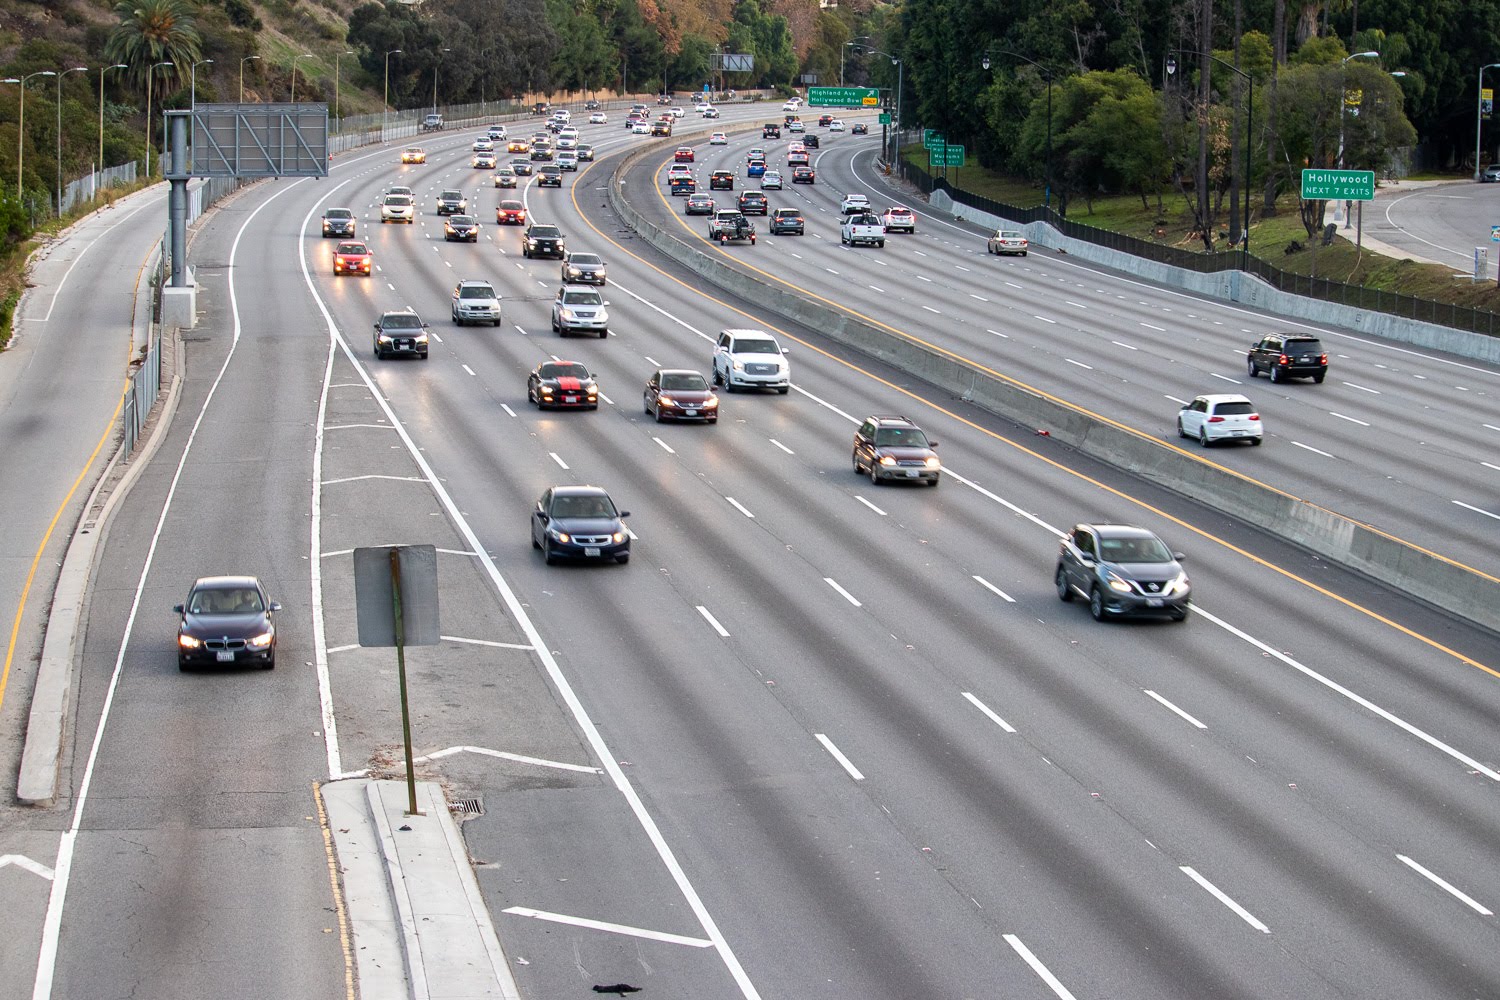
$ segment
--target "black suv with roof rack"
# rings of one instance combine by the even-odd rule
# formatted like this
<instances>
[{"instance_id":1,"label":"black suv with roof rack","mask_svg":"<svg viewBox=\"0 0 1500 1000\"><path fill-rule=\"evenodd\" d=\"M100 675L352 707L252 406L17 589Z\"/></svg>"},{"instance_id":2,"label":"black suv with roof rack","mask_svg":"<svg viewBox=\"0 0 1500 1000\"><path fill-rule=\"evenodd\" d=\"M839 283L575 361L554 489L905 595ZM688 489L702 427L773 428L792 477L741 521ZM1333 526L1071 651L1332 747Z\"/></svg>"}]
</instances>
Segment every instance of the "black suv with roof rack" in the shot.
<instances>
[{"instance_id":1,"label":"black suv with roof rack","mask_svg":"<svg viewBox=\"0 0 1500 1000\"><path fill-rule=\"evenodd\" d=\"M523 237L523 254L525 258L548 257L564 258L566 250L565 239L557 225L533 224L528 227Z\"/></svg>"},{"instance_id":2,"label":"black suv with roof rack","mask_svg":"<svg viewBox=\"0 0 1500 1000\"><path fill-rule=\"evenodd\" d=\"M937 445L908 417L896 415L873 415L863 420L854 437L852 459L855 474L868 474L875 485L885 480L923 482L934 488L938 485L941 473L941 463L934 450Z\"/></svg>"},{"instance_id":3,"label":"black suv with roof rack","mask_svg":"<svg viewBox=\"0 0 1500 1000\"><path fill-rule=\"evenodd\" d=\"M1252 379L1265 370L1272 381L1278 383L1288 378L1311 378L1316 384L1324 381L1328 366L1328 356L1317 336L1300 334L1269 334L1251 347L1247 356L1247 373Z\"/></svg>"}]
</instances>

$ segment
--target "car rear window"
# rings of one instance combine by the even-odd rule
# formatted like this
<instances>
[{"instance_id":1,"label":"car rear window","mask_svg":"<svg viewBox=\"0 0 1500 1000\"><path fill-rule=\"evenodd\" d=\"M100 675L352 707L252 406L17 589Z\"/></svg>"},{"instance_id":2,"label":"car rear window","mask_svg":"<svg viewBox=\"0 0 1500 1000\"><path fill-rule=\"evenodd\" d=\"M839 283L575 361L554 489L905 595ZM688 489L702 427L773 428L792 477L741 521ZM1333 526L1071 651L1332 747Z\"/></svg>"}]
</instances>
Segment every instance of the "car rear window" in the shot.
<instances>
[{"instance_id":1,"label":"car rear window","mask_svg":"<svg viewBox=\"0 0 1500 1000\"><path fill-rule=\"evenodd\" d=\"M1248 415L1257 412L1250 402L1222 402L1216 405L1214 412L1219 415Z\"/></svg>"},{"instance_id":2,"label":"car rear window","mask_svg":"<svg viewBox=\"0 0 1500 1000\"><path fill-rule=\"evenodd\" d=\"M1318 339L1287 339L1284 343L1284 352L1303 354L1308 353L1323 353L1323 347Z\"/></svg>"}]
</instances>

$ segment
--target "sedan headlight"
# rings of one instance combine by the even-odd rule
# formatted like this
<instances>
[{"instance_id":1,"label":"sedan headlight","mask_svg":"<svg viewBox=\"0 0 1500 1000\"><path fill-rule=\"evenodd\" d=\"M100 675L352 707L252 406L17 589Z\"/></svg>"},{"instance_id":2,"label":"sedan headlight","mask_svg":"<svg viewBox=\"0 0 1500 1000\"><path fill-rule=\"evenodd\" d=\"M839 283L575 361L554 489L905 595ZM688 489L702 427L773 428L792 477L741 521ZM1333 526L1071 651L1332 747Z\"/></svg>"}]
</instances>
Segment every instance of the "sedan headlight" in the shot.
<instances>
[{"instance_id":1,"label":"sedan headlight","mask_svg":"<svg viewBox=\"0 0 1500 1000\"><path fill-rule=\"evenodd\" d=\"M555 540L562 543L567 543L571 541L571 537L568 533L560 531L554 528L548 528L548 534Z\"/></svg>"},{"instance_id":2,"label":"sedan headlight","mask_svg":"<svg viewBox=\"0 0 1500 1000\"><path fill-rule=\"evenodd\" d=\"M1133 588L1131 584L1113 572L1107 573L1107 582L1109 587L1116 592L1125 593L1133 593Z\"/></svg>"},{"instance_id":3,"label":"sedan headlight","mask_svg":"<svg viewBox=\"0 0 1500 1000\"><path fill-rule=\"evenodd\" d=\"M197 649L202 647L202 641L192 636L185 633L180 633L178 640L179 646L184 649Z\"/></svg>"},{"instance_id":4,"label":"sedan headlight","mask_svg":"<svg viewBox=\"0 0 1500 1000\"><path fill-rule=\"evenodd\" d=\"M941 465L940 460L935 456L929 456L925 461L926 467L930 469L938 469Z\"/></svg>"},{"instance_id":5,"label":"sedan headlight","mask_svg":"<svg viewBox=\"0 0 1500 1000\"><path fill-rule=\"evenodd\" d=\"M1171 580L1166 583L1163 588L1163 594L1167 596L1174 596L1188 591L1190 587L1189 580L1185 572L1179 572L1179 574Z\"/></svg>"},{"instance_id":6,"label":"sedan headlight","mask_svg":"<svg viewBox=\"0 0 1500 1000\"><path fill-rule=\"evenodd\" d=\"M719 400L716 396L708 399L703 405L703 409L716 409L719 404Z\"/></svg>"},{"instance_id":7,"label":"sedan headlight","mask_svg":"<svg viewBox=\"0 0 1500 1000\"><path fill-rule=\"evenodd\" d=\"M660 395L658 398L659 405L669 407L674 407L677 405L671 397L666 395Z\"/></svg>"},{"instance_id":8,"label":"sedan headlight","mask_svg":"<svg viewBox=\"0 0 1500 1000\"><path fill-rule=\"evenodd\" d=\"M879 464L885 467L892 467L897 464L897 460L893 457L888 455L880 456Z\"/></svg>"},{"instance_id":9,"label":"sedan headlight","mask_svg":"<svg viewBox=\"0 0 1500 1000\"><path fill-rule=\"evenodd\" d=\"M274 630L270 630L247 639L247 646L256 649L264 649L269 647L274 638Z\"/></svg>"},{"instance_id":10,"label":"sedan headlight","mask_svg":"<svg viewBox=\"0 0 1500 1000\"><path fill-rule=\"evenodd\" d=\"M614 543L621 543L627 538L626 533L622 530L613 533L611 537Z\"/></svg>"}]
</instances>

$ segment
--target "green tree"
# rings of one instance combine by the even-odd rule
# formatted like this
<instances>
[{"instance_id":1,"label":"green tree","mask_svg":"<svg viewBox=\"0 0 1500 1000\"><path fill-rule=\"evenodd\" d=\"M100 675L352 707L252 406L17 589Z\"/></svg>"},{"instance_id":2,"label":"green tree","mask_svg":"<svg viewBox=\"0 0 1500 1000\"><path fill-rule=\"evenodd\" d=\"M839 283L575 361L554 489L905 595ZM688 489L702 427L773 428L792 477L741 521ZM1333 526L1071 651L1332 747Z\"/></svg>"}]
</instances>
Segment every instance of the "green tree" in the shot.
<instances>
[{"instance_id":1,"label":"green tree","mask_svg":"<svg viewBox=\"0 0 1500 1000\"><path fill-rule=\"evenodd\" d=\"M551 61L550 84L560 89L579 90L596 90L617 79L618 52L599 20L590 14L577 11L574 0L547 0L547 15L558 43Z\"/></svg>"},{"instance_id":2,"label":"green tree","mask_svg":"<svg viewBox=\"0 0 1500 1000\"><path fill-rule=\"evenodd\" d=\"M121 22L111 33L105 48L106 59L127 64L126 76L136 87L143 89L151 66L167 60L174 65L171 69L159 75L155 82L165 88L169 84L181 85L186 79L189 67L201 54L202 40L195 23L194 6L189 0L120 0L113 10Z\"/></svg>"}]
</instances>

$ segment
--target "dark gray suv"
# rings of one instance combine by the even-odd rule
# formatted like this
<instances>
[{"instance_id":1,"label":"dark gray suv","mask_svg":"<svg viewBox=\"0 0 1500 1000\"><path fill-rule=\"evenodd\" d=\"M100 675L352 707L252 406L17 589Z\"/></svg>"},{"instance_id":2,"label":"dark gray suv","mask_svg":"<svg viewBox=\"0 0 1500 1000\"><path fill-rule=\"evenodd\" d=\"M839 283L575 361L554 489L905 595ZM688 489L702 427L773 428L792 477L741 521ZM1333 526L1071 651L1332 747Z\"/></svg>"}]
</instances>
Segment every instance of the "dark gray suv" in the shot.
<instances>
[{"instance_id":1,"label":"dark gray suv","mask_svg":"<svg viewBox=\"0 0 1500 1000\"><path fill-rule=\"evenodd\" d=\"M1272 382L1279 383L1288 378L1311 378L1316 384L1324 381L1328 366L1328 356L1319 339L1313 335L1290 334L1272 334L1264 337L1249 350L1247 357L1247 373L1252 379L1263 371L1268 372Z\"/></svg>"},{"instance_id":2,"label":"dark gray suv","mask_svg":"<svg viewBox=\"0 0 1500 1000\"><path fill-rule=\"evenodd\" d=\"M873 484L891 480L917 482L936 487L941 479L941 463L934 450L937 445L913 421L903 416L875 416L867 417L857 430L853 442L852 461L855 474L868 474Z\"/></svg>"},{"instance_id":3,"label":"dark gray suv","mask_svg":"<svg viewBox=\"0 0 1500 1000\"><path fill-rule=\"evenodd\" d=\"M1077 596L1087 599L1095 621L1128 616L1161 616L1180 622L1186 618L1191 592L1189 579L1179 563L1186 557L1171 551L1153 531L1133 526L1109 524L1079 524L1060 540L1060 551L1054 580L1058 597L1067 603Z\"/></svg>"}]
</instances>

